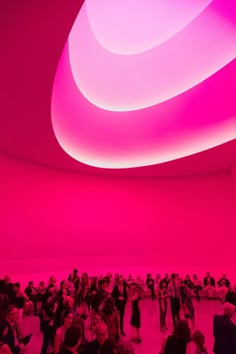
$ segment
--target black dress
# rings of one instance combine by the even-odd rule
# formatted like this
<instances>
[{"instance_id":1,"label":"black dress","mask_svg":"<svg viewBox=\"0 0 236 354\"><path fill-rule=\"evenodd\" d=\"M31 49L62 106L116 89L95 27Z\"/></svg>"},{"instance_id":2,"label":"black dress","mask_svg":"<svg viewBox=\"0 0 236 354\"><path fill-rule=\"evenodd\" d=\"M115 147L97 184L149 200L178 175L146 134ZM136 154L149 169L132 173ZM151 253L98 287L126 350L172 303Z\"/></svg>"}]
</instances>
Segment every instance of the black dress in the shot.
<instances>
[{"instance_id":1,"label":"black dress","mask_svg":"<svg viewBox=\"0 0 236 354\"><path fill-rule=\"evenodd\" d=\"M132 312L131 321L131 325L136 328L140 328L141 327L140 322L140 317L139 300L141 299L137 298L139 299L133 300L132 305Z\"/></svg>"}]
</instances>

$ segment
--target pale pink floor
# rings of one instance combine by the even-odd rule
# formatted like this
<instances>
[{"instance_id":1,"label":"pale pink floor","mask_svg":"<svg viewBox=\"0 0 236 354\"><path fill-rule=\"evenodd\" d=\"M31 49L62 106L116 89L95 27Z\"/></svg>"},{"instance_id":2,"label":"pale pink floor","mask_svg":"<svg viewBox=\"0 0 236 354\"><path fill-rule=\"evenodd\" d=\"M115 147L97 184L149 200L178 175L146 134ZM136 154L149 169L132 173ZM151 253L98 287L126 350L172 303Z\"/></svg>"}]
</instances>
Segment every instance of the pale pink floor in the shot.
<instances>
[{"instance_id":1,"label":"pale pink floor","mask_svg":"<svg viewBox=\"0 0 236 354\"><path fill-rule=\"evenodd\" d=\"M135 345L135 354L158 354L162 343L163 337L159 330L159 310L157 301L152 301L149 297L140 301L141 313L141 320L142 324L141 333L143 341L140 345ZM196 313L196 329L200 329L206 336L206 343L209 353L212 354L213 342L212 328L213 316L217 313L222 313L222 305L217 301L202 300L200 303L194 302ZM33 329L34 333L32 340L25 353L32 354L39 354L42 340L42 336L39 330L39 322L37 318L33 317L28 317L23 320L25 332L26 334L31 332L31 328ZM125 331L127 335L126 339L131 339L131 328L129 324L131 313L130 305L127 305L125 320ZM171 333L172 330L172 323L170 313L170 309L168 308L167 324ZM194 347L192 351L194 353ZM89 320L87 324L89 325Z\"/></svg>"}]
</instances>

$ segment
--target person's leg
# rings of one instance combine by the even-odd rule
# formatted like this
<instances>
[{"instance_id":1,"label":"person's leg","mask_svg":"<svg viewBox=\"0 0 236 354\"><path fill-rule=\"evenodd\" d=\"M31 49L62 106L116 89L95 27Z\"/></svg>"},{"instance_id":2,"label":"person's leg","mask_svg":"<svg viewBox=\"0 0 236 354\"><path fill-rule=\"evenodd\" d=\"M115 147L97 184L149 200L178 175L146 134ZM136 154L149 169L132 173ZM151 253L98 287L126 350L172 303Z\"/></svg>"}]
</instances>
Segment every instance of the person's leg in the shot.
<instances>
[{"instance_id":1,"label":"person's leg","mask_svg":"<svg viewBox=\"0 0 236 354\"><path fill-rule=\"evenodd\" d=\"M140 343L141 341L140 328L138 328L136 329L137 337L137 342Z\"/></svg>"},{"instance_id":2,"label":"person's leg","mask_svg":"<svg viewBox=\"0 0 236 354\"><path fill-rule=\"evenodd\" d=\"M163 315L164 313L162 309L162 307L160 304L160 329L162 332L164 325L164 316Z\"/></svg>"},{"instance_id":3,"label":"person's leg","mask_svg":"<svg viewBox=\"0 0 236 354\"><path fill-rule=\"evenodd\" d=\"M170 298L171 312L173 324L175 327L175 321L176 323L175 318L175 309L174 298Z\"/></svg>"},{"instance_id":4,"label":"person's leg","mask_svg":"<svg viewBox=\"0 0 236 354\"><path fill-rule=\"evenodd\" d=\"M47 354L47 350L49 346L50 342L51 335L49 325L45 325L45 327L43 333L43 342L41 350L41 354Z\"/></svg>"},{"instance_id":5,"label":"person's leg","mask_svg":"<svg viewBox=\"0 0 236 354\"><path fill-rule=\"evenodd\" d=\"M196 286L195 289L196 298L199 303L200 301L199 288L199 287Z\"/></svg>"},{"instance_id":6,"label":"person's leg","mask_svg":"<svg viewBox=\"0 0 236 354\"><path fill-rule=\"evenodd\" d=\"M176 298L176 305L175 303L176 315L177 319L180 320L180 312L181 306L180 299Z\"/></svg>"},{"instance_id":7,"label":"person's leg","mask_svg":"<svg viewBox=\"0 0 236 354\"><path fill-rule=\"evenodd\" d=\"M122 305L119 310L120 316L120 326L121 334L124 335L124 319L125 309L125 305Z\"/></svg>"}]
</instances>

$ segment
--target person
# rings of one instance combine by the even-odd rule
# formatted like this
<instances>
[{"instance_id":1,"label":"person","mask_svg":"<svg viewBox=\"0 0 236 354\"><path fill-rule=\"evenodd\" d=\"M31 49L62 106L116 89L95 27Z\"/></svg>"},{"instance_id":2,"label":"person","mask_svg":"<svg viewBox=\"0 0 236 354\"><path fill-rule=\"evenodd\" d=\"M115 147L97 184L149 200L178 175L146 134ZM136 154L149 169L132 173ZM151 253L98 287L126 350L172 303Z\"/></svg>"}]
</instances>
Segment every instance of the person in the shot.
<instances>
[{"instance_id":1,"label":"person","mask_svg":"<svg viewBox=\"0 0 236 354\"><path fill-rule=\"evenodd\" d=\"M12 301L13 305L14 305L17 307L18 311L18 318L19 322L22 322L23 312L26 301L29 305L29 300L27 296L21 289L20 283L16 282L18 283L13 284L13 291L14 293Z\"/></svg>"},{"instance_id":2,"label":"person","mask_svg":"<svg viewBox=\"0 0 236 354\"><path fill-rule=\"evenodd\" d=\"M203 288L201 281L195 273L193 276L193 288L196 295L197 301L200 302L200 292Z\"/></svg>"},{"instance_id":3,"label":"person","mask_svg":"<svg viewBox=\"0 0 236 354\"><path fill-rule=\"evenodd\" d=\"M115 354L114 349L114 344L108 340L108 332L107 327L105 323L102 322L97 325L95 329L96 339L92 341L87 343L85 347L84 354Z\"/></svg>"},{"instance_id":4,"label":"person","mask_svg":"<svg viewBox=\"0 0 236 354\"><path fill-rule=\"evenodd\" d=\"M206 276L204 279L204 290L205 294L208 299L214 299L216 294L215 293L215 280L210 274L210 272L208 272L207 271Z\"/></svg>"},{"instance_id":5,"label":"person","mask_svg":"<svg viewBox=\"0 0 236 354\"><path fill-rule=\"evenodd\" d=\"M14 305L9 305L7 312L7 326L8 328L7 333L4 338L4 342L8 345L12 353L13 354L19 354L24 348L25 347L23 343L23 337L22 337L20 325L18 321L18 316L19 316L17 307Z\"/></svg>"},{"instance_id":6,"label":"person","mask_svg":"<svg viewBox=\"0 0 236 354\"><path fill-rule=\"evenodd\" d=\"M234 289L229 289L229 290L226 295L225 298L225 302L227 302L233 304L235 307L236 305L236 285L232 288Z\"/></svg>"},{"instance_id":7,"label":"person","mask_svg":"<svg viewBox=\"0 0 236 354\"><path fill-rule=\"evenodd\" d=\"M164 339L161 350L161 354L189 354L191 349L190 346L191 338L191 334L190 329L186 321L184 320L180 320L176 322L174 329L173 334Z\"/></svg>"},{"instance_id":8,"label":"person","mask_svg":"<svg viewBox=\"0 0 236 354\"><path fill-rule=\"evenodd\" d=\"M8 296L5 292L5 284L3 280L0 280L0 321L2 321L6 320L6 316L7 310L9 304L9 300Z\"/></svg>"},{"instance_id":9,"label":"person","mask_svg":"<svg viewBox=\"0 0 236 354\"><path fill-rule=\"evenodd\" d=\"M106 323L108 331L108 337L110 341L114 343L119 340L120 336L120 329L119 314L115 306L115 304L114 299L111 297L107 299L105 303L102 311L105 323Z\"/></svg>"},{"instance_id":10,"label":"person","mask_svg":"<svg viewBox=\"0 0 236 354\"><path fill-rule=\"evenodd\" d=\"M78 353L78 349L80 345L81 341L81 331L79 327L75 326L71 326L66 330L64 340L63 347L59 353L60 354L73 354Z\"/></svg>"},{"instance_id":11,"label":"person","mask_svg":"<svg viewBox=\"0 0 236 354\"><path fill-rule=\"evenodd\" d=\"M5 342L4 344L4 340L8 333L8 325L7 321L1 321L0 324L0 354L10 354L12 353L9 347Z\"/></svg>"},{"instance_id":12,"label":"person","mask_svg":"<svg viewBox=\"0 0 236 354\"><path fill-rule=\"evenodd\" d=\"M160 315L160 330L163 332L167 330L166 322L167 306L167 301L168 293L165 282L163 282L159 284L158 298Z\"/></svg>"},{"instance_id":13,"label":"person","mask_svg":"<svg viewBox=\"0 0 236 354\"><path fill-rule=\"evenodd\" d=\"M132 304L132 308L131 321L130 323L133 329L133 335L132 342L134 342L137 344L141 343L142 341L140 334L141 321L140 317L141 317L140 313L139 302L141 298L141 296L142 290L138 287L136 283L132 283L130 286L131 291L129 300Z\"/></svg>"},{"instance_id":14,"label":"person","mask_svg":"<svg viewBox=\"0 0 236 354\"><path fill-rule=\"evenodd\" d=\"M181 297L179 282L176 279L176 275L174 274L172 274L171 278L171 282L169 283L168 290L170 297L171 312L172 316L173 324L175 327L176 321L180 319L180 315L181 301L180 303Z\"/></svg>"},{"instance_id":15,"label":"person","mask_svg":"<svg viewBox=\"0 0 236 354\"><path fill-rule=\"evenodd\" d=\"M182 305L183 310L185 318L187 322L191 322L191 326L193 330L194 327L194 324L195 312L192 299L192 294L190 289L181 279L180 284L180 289Z\"/></svg>"},{"instance_id":16,"label":"person","mask_svg":"<svg viewBox=\"0 0 236 354\"><path fill-rule=\"evenodd\" d=\"M119 313L120 319L120 332L122 336L125 336L124 327L124 321L125 309L127 301L127 287L124 281L123 276L119 276L118 283L118 284L114 286L112 293L112 297L114 298L116 307Z\"/></svg>"},{"instance_id":17,"label":"person","mask_svg":"<svg viewBox=\"0 0 236 354\"><path fill-rule=\"evenodd\" d=\"M222 276L219 280L218 283L217 283L219 287L224 286L226 286L229 290L230 286L230 282L227 277L226 274L222 274Z\"/></svg>"},{"instance_id":18,"label":"person","mask_svg":"<svg viewBox=\"0 0 236 354\"><path fill-rule=\"evenodd\" d=\"M91 316L90 331L90 339L94 340L96 337L95 330L98 324L102 323L101 322L105 323L104 315L102 313L98 312L93 312Z\"/></svg>"},{"instance_id":19,"label":"person","mask_svg":"<svg viewBox=\"0 0 236 354\"><path fill-rule=\"evenodd\" d=\"M165 276L161 281L161 283L165 282L166 286L167 289L170 282L169 275L170 274L166 273Z\"/></svg>"},{"instance_id":20,"label":"person","mask_svg":"<svg viewBox=\"0 0 236 354\"><path fill-rule=\"evenodd\" d=\"M48 293L47 298L43 304L41 312L41 316L40 321L41 319L40 327L41 331L43 334L43 341L41 350L41 354L46 354L49 346L53 345L53 342L55 334L55 321L57 306L57 290L52 286L50 286L47 292Z\"/></svg>"},{"instance_id":21,"label":"person","mask_svg":"<svg viewBox=\"0 0 236 354\"><path fill-rule=\"evenodd\" d=\"M225 300L226 294L228 293L230 286L230 281L227 279L226 274L222 274L222 276L217 283L218 285L218 294L221 301L224 302Z\"/></svg>"},{"instance_id":22,"label":"person","mask_svg":"<svg viewBox=\"0 0 236 354\"><path fill-rule=\"evenodd\" d=\"M236 354L236 328L235 324L231 320L233 315L235 311L235 306L229 303L225 303L223 306L223 310L224 314L222 315L215 315L213 323L214 345L214 354Z\"/></svg>"},{"instance_id":23,"label":"person","mask_svg":"<svg viewBox=\"0 0 236 354\"><path fill-rule=\"evenodd\" d=\"M193 289L194 285L192 279L191 281L190 275L186 275L184 282L185 285L188 286L189 289Z\"/></svg>"},{"instance_id":24,"label":"person","mask_svg":"<svg viewBox=\"0 0 236 354\"><path fill-rule=\"evenodd\" d=\"M154 279L153 279L151 274L149 272L147 275L146 281L146 285L149 290L150 288L152 299L153 301L156 297L155 294L154 283Z\"/></svg>"},{"instance_id":25,"label":"person","mask_svg":"<svg viewBox=\"0 0 236 354\"><path fill-rule=\"evenodd\" d=\"M67 310L64 314L64 319L63 324L61 327L57 329L54 342L54 354L58 354L62 348L63 343L65 338L65 334L66 332L72 325L74 314L71 310Z\"/></svg>"},{"instance_id":26,"label":"person","mask_svg":"<svg viewBox=\"0 0 236 354\"><path fill-rule=\"evenodd\" d=\"M196 347L194 354L208 354L208 353L205 346L205 338L203 334L203 333L198 330L195 330L192 335L192 340Z\"/></svg>"}]
</instances>

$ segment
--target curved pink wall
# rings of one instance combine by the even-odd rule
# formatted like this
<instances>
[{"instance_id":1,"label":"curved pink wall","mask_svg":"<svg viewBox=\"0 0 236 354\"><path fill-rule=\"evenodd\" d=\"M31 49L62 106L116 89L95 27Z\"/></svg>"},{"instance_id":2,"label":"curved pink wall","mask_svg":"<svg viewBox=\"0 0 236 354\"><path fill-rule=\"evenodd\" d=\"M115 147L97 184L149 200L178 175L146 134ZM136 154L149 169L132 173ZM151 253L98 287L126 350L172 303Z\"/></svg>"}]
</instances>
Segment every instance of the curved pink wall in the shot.
<instances>
[{"instance_id":1,"label":"curved pink wall","mask_svg":"<svg viewBox=\"0 0 236 354\"><path fill-rule=\"evenodd\" d=\"M234 270L234 262L235 248L230 246L235 242L236 211L233 195L232 175L224 174L183 178L158 179L112 178L85 176L47 169L19 161L0 155L0 171L1 175L0 192L0 231L2 239L0 266L1 272L20 273L45 271L66 270L74 266L96 268L110 265L116 268L142 267L161 268L169 267L197 269L203 267L203 270L217 268Z\"/></svg>"}]
</instances>

